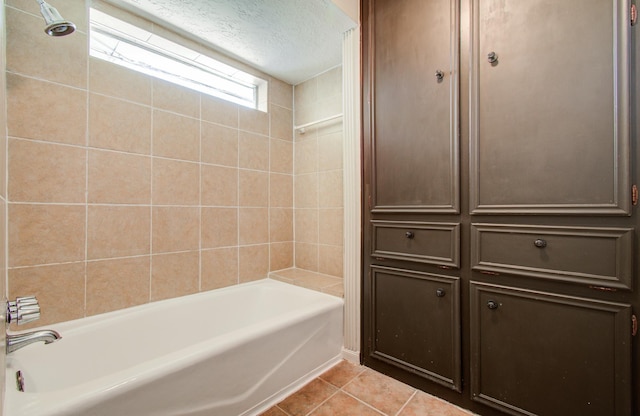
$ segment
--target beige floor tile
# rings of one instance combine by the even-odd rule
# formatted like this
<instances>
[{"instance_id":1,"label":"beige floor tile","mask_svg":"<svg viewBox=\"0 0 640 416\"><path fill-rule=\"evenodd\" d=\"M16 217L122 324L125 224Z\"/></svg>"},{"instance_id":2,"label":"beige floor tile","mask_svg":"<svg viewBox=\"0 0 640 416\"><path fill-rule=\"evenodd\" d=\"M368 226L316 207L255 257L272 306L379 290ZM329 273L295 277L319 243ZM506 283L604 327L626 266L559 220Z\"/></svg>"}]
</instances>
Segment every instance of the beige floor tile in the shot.
<instances>
[{"instance_id":1,"label":"beige floor tile","mask_svg":"<svg viewBox=\"0 0 640 416\"><path fill-rule=\"evenodd\" d=\"M471 416L472 414L438 398L422 392L418 392L409 402L405 408L399 413L399 416Z\"/></svg>"},{"instance_id":2,"label":"beige floor tile","mask_svg":"<svg viewBox=\"0 0 640 416\"><path fill-rule=\"evenodd\" d=\"M285 412L278 408L278 407L275 406L260 414L259 416L288 416Z\"/></svg>"},{"instance_id":3,"label":"beige floor tile","mask_svg":"<svg viewBox=\"0 0 640 416\"><path fill-rule=\"evenodd\" d=\"M357 365L345 360L343 360L332 368L321 375L320 378L339 388L341 388L365 371L364 367Z\"/></svg>"},{"instance_id":4,"label":"beige floor tile","mask_svg":"<svg viewBox=\"0 0 640 416\"><path fill-rule=\"evenodd\" d=\"M352 381L345 386L343 390L388 415L395 415L409 399L415 393L414 389L396 380L371 370L367 369Z\"/></svg>"},{"instance_id":5,"label":"beige floor tile","mask_svg":"<svg viewBox=\"0 0 640 416\"><path fill-rule=\"evenodd\" d=\"M312 412L309 416L381 416L383 414L352 397L340 391L324 403L317 409Z\"/></svg>"},{"instance_id":6,"label":"beige floor tile","mask_svg":"<svg viewBox=\"0 0 640 416\"><path fill-rule=\"evenodd\" d=\"M278 404L278 407L285 411L288 414L292 416L304 416L322 403L338 390L337 388L326 382L317 378Z\"/></svg>"}]
</instances>

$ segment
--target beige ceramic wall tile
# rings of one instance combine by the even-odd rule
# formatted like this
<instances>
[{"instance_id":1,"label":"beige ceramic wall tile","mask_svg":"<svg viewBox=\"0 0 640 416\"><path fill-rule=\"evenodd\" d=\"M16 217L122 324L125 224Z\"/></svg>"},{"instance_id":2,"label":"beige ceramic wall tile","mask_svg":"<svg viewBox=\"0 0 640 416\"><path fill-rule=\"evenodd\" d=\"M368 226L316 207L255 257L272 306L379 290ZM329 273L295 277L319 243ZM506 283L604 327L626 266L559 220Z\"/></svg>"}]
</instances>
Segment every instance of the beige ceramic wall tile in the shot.
<instances>
[{"instance_id":1,"label":"beige ceramic wall tile","mask_svg":"<svg viewBox=\"0 0 640 416\"><path fill-rule=\"evenodd\" d=\"M296 175L294 186L295 204L296 208L318 208L318 186L317 173L310 173L312 174Z\"/></svg>"},{"instance_id":2,"label":"beige ceramic wall tile","mask_svg":"<svg viewBox=\"0 0 640 416\"><path fill-rule=\"evenodd\" d=\"M270 103L289 109L293 109L293 87L289 84L275 78L271 78L269 82L269 99Z\"/></svg>"},{"instance_id":3,"label":"beige ceramic wall tile","mask_svg":"<svg viewBox=\"0 0 640 416\"><path fill-rule=\"evenodd\" d=\"M318 175L318 185L319 199L318 204L320 208L334 208L343 206L343 170L335 170L333 171L320 172Z\"/></svg>"},{"instance_id":4,"label":"beige ceramic wall tile","mask_svg":"<svg viewBox=\"0 0 640 416\"><path fill-rule=\"evenodd\" d=\"M77 263L10 269L8 276L9 299L14 299L18 297L36 295L41 308L41 318L34 323L12 328L16 330L23 330L31 327L38 326L80 318L84 316L85 303L85 262Z\"/></svg>"},{"instance_id":5,"label":"beige ceramic wall tile","mask_svg":"<svg viewBox=\"0 0 640 416\"><path fill-rule=\"evenodd\" d=\"M225 248L202 251L201 268L201 290L204 291L230 286L238 283L238 247L232 247L230 248Z\"/></svg>"},{"instance_id":6,"label":"beige ceramic wall tile","mask_svg":"<svg viewBox=\"0 0 640 416\"><path fill-rule=\"evenodd\" d=\"M320 118L318 115L317 105L314 103L308 104L300 104L296 104L295 108L294 117L294 125L299 126L318 121ZM311 126L311 128L306 128L304 132L300 131L294 132L296 134L295 139L296 141L305 139L309 137L315 130L315 126Z\"/></svg>"},{"instance_id":7,"label":"beige ceramic wall tile","mask_svg":"<svg viewBox=\"0 0 640 416\"><path fill-rule=\"evenodd\" d=\"M341 96L331 96L318 101L316 108L316 115L317 119L322 119L335 116L335 115L342 114L342 105L343 105Z\"/></svg>"},{"instance_id":8,"label":"beige ceramic wall tile","mask_svg":"<svg viewBox=\"0 0 640 416\"><path fill-rule=\"evenodd\" d=\"M95 94L90 94L89 100L89 146L94 147L149 155L151 151L151 108L130 102Z\"/></svg>"},{"instance_id":9,"label":"beige ceramic wall tile","mask_svg":"<svg viewBox=\"0 0 640 416\"><path fill-rule=\"evenodd\" d=\"M3 219L0 222L0 236L4 236L0 241L0 270L4 271L6 276L7 266L7 260L6 256L7 250L7 223L6 221L7 217L7 203L4 198L0 198L0 219ZM0 282L0 288L6 285L6 279L5 277L4 282Z\"/></svg>"},{"instance_id":10,"label":"beige ceramic wall tile","mask_svg":"<svg viewBox=\"0 0 640 416\"><path fill-rule=\"evenodd\" d=\"M9 184L8 188L10 200L14 202L40 202L85 203L86 163L86 149L63 145L34 142L26 140L9 139Z\"/></svg>"},{"instance_id":11,"label":"beige ceramic wall tile","mask_svg":"<svg viewBox=\"0 0 640 416\"><path fill-rule=\"evenodd\" d=\"M295 267L304 269L312 271L318 271L318 245L316 244L301 243L295 242Z\"/></svg>"},{"instance_id":12,"label":"beige ceramic wall tile","mask_svg":"<svg viewBox=\"0 0 640 416\"><path fill-rule=\"evenodd\" d=\"M8 163L7 152L7 143L8 139L5 133L0 134L0 197L6 199L8 190L7 177L8 171L7 167ZM4 107L0 102L0 131L6 132L6 118L2 115L2 111ZM0 101L6 96L2 93L0 93ZM0 89L2 88L2 84L0 80ZM3 114L6 115L6 112ZM1 66L1 60L0 63Z\"/></svg>"},{"instance_id":13,"label":"beige ceramic wall tile","mask_svg":"<svg viewBox=\"0 0 640 416\"><path fill-rule=\"evenodd\" d=\"M8 135L16 137L29 138L47 141L81 145L86 145L87 91L7 73L7 95Z\"/></svg>"},{"instance_id":14,"label":"beige ceramic wall tile","mask_svg":"<svg viewBox=\"0 0 640 416\"><path fill-rule=\"evenodd\" d=\"M230 166L234 167L238 166L238 131L237 129L206 122L201 122L201 158L203 163L207 163L226 166Z\"/></svg>"},{"instance_id":15,"label":"beige ceramic wall tile","mask_svg":"<svg viewBox=\"0 0 640 416\"><path fill-rule=\"evenodd\" d=\"M89 150L88 183L88 203L133 204L149 204L151 200L151 157L107 151L95 150Z\"/></svg>"},{"instance_id":16,"label":"beige ceramic wall tile","mask_svg":"<svg viewBox=\"0 0 640 416\"><path fill-rule=\"evenodd\" d=\"M294 161L296 174L312 173L318 171L318 143L316 139L312 139L295 143L295 154Z\"/></svg>"},{"instance_id":17,"label":"beige ceramic wall tile","mask_svg":"<svg viewBox=\"0 0 640 416\"><path fill-rule=\"evenodd\" d=\"M153 114L153 154L157 156L161 156L169 158L196 161L200 161L200 123L198 119L182 116L172 113L156 110Z\"/></svg>"},{"instance_id":18,"label":"beige ceramic wall tile","mask_svg":"<svg viewBox=\"0 0 640 416\"><path fill-rule=\"evenodd\" d=\"M261 111L240 106L239 109L239 129L245 131L268 136L269 134L269 114Z\"/></svg>"},{"instance_id":19,"label":"beige ceramic wall tile","mask_svg":"<svg viewBox=\"0 0 640 416\"><path fill-rule=\"evenodd\" d=\"M239 282L242 283L266 278L269 270L269 245L265 244L261 245L258 245L239 247Z\"/></svg>"},{"instance_id":20,"label":"beige ceramic wall tile","mask_svg":"<svg viewBox=\"0 0 640 416\"><path fill-rule=\"evenodd\" d=\"M340 207L339 209L320 209L318 218L319 224L319 230L318 243L323 244L342 246L343 244L343 211Z\"/></svg>"},{"instance_id":21,"label":"beige ceramic wall tile","mask_svg":"<svg viewBox=\"0 0 640 416\"><path fill-rule=\"evenodd\" d=\"M201 201L202 205L213 206L238 206L238 169L205 165L201 165Z\"/></svg>"},{"instance_id":22,"label":"beige ceramic wall tile","mask_svg":"<svg viewBox=\"0 0 640 416\"><path fill-rule=\"evenodd\" d=\"M315 103L318 99L317 77L315 77L294 86L294 100L296 109L300 105L307 105Z\"/></svg>"},{"instance_id":23,"label":"beige ceramic wall tile","mask_svg":"<svg viewBox=\"0 0 640 416\"><path fill-rule=\"evenodd\" d=\"M270 166L271 172L285 173L290 174L293 172L293 142L285 141L278 139L271 139L270 152Z\"/></svg>"},{"instance_id":24,"label":"beige ceramic wall tile","mask_svg":"<svg viewBox=\"0 0 640 416\"><path fill-rule=\"evenodd\" d=\"M152 196L153 204L160 205L198 205L200 202L200 165L196 163L157 158L153 158L153 187Z\"/></svg>"},{"instance_id":25,"label":"beige ceramic wall tile","mask_svg":"<svg viewBox=\"0 0 640 416\"><path fill-rule=\"evenodd\" d=\"M343 169L343 142L342 140L343 136L341 132L324 135L318 137L318 170L321 171Z\"/></svg>"},{"instance_id":26,"label":"beige ceramic wall tile","mask_svg":"<svg viewBox=\"0 0 640 416\"><path fill-rule=\"evenodd\" d=\"M341 277L343 276L343 246L335 246L319 245L319 258L318 271L321 273L327 274L332 276Z\"/></svg>"},{"instance_id":27,"label":"beige ceramic wall tile","mask_svg":"<svg viewBox=\"0 0 640 416\"><path fill-rule=\"evenodd\" d=\"M293 252L294 242L283 242L281 243L270 243L270 271L280 270L293 267L294 264L293 259Z\"/></svg>"},{"instance_id":28,"label":"beige ceramic wall tile","mask_svg":"<svg viewBox=\"0 0 640 416\"><path fill-rule=\"evenodd\" d=\"M154 107L161 109L196 118L200 118L200 94L197 92L168 82L153 78L153 103Z\"/></svg>"},{"instance_id":29,"label":"beige ceramic wall tile","mask_svg":"<svg viewBox=\"0 0 640 416\"><path fill-rule=\"evenodd\" d=\"M199 252L194 251L192 252L176 253L157 255L153 255L152 262L151 301L153 301L182 296L198 292L199 288Z\"/></svg>"},{"instance_id":30,"label":"beige ceramic wall tile","mask_svg":"<svg viewBox=\"0 0 640 416\"><path fill-rule=\"evenodd\" d=\"M213 97L203 94L202 97L202 119L206 121L234 128L238 128L239 107L238 105Z\"/></svg>"},{"instance_id":31,"label":"beige ceramic wall tile","mask_svg":"<svg viewBox=\"0 0 640 416\"><path fill-rule=\"evenodd\" d=\"M39 15L35 16L10 8L6 8L7 52L7 70L12 72L80 88L87 88L87 35L78 31L71 36L55 38L43 35L44 22Z\"/></svg>"},{"instance_id":32,"label":"beige ceramic wall tile","mask_svg":"<svg viewBox=\"0 0 640 416\"><path fill-rule=\"evenodd\" d=\"M202 227L201 244L203 249L206 248L229 247L238 245L238 208L212 208L202 207Z\"/></svg>"},{"instance_id":33,"label":"beige ceramic wall tile","mask_svg":"<svg viewBox=\"0 0 640 416\"><path fill-rule=\"evenodd\" d=\"M270 242L278 242L293 241L294 238L293 233L293 209L289 208L270 208Z\"/></svg>"},{"instance_id":34,"label":"beige ceramic wall tile","mask_svg":"<svg viewBox=\"0 0 640 416\"><path fill-rule=\"evenodd\" d=\"M87 256L89 260L150 254L151 211L149 207L123 206L101 206L89 205L88 210L87 237Z\"/></svg>"},{"instance_id":35,"label":"beige ceramic wall tile","mask_svg":"<svg viewBox=\"0 0 640 416\"><path fill-rule=\"evenodd\" d=\"M270 107L270 121L271 125L270 130L270 134L272 138L289 141L293 141L293 114L291 109L285 108L272 104Z\"/></svg>"},{"instance_id":36,"label":"beige ceramic wall tile","mask_svg":"<svg viewBox=\"0 0 640 416\"><path fill-rule=\"evenodd\" d=\"M293 207L293 175L270 174L270 207Z\"/></svg>"},{"instance_id":37,"label":"beige ceramic wall tile","mask_svg":"<svg viewBox=\"0 0 640 416\"><path fill-rule=\"evenodd\" d=\"M295 241L297 242L318 244L318 209L298 209L295 210Z\"/></svg>"},{"instance_id":38,"label":"beige ceramic wall tile","mask_svg":"<svg viewBox=\"0 0 640 416\"><path fill-rule=\"evenodd\" d=\"M97 93L127 100L146 105L151 105L152 89L152 82L150 77L140 73L118 65L96 58L89 58L89 90L93 93Z\"/></svg>"},{"instance_id":39,"label":"beige ceramic wall tile","mask_svg":"<svg viewBox=\"0 0 640 416\"><path fill-rule=\"evenodd\" d=\"M239 245L269 243L269 210L266 208L239 208Z\"/></svg>"},{"instance_id":40,"label":"beige ceramic wall tile","mask_svg":"<svg viewBox=\"0 0 640 416\"><path fill-rule=\"evenodd\" d=\"M65 205L9 204L9 267L26 266L79 261L83 261L85 254L85 205Z\"/></svg>"},{"instance_id":41,"label":"beige ceramic wall tile","mask_svg":"<svg viewBox=\"0 0 640 416\"><path fill-rule=\"evenodd\" d=\"M322 123L316 125L316 133L319 138L323 136L334 134L338 133L342 135L343 133L343 126L342 119L340 118L330 122Z\"/></svg>"},{"instance_id":42,"label":"beige ceramic wall tile","mask_svg":"<svg viewBox=\"0 0 640 416\"><path fill-rule=\"evenodd\" d=\"M199 208L191 207L154 207L152 221L152 253L162 253L180 251L195 250L199 249L200 229L200 217Z\"/></svg>"},{"instance_id":43,"label":"beige ceramic wall tile","mask_svg":"<svg viewBox=\"0 0 640 416\"><path fill-rule=\"evenodd\" d=\"M265 172L261 172L245 170L239 170L239 206L244 207L267 207L269 202L269 174Z\"/></svg>"},{"instance_id":44,"label":"beige ceramic wall tile","mask_svg":"<svg viewBox=\"0 0 640 416\"><path fill-rule=\"evenodd\" d=\"M239 131L239 167L249 169L265 171L269 170L269 137L243 131Z\"/></svg>"},{"instance_id":45,"label":"beige ceramic wall tile","mask_svg":"<svg viewBox=\"0 0 640 416\"><path fill-rule=\"evenodd\" d=\"M149 255L139 257L87 262L87 287L86 291L88 316L125 308L149 302L150 260Z\"/></svg>"},{"instance_id":46,"label":"beige ceramic wall tile","mask_svg":"<svg viewBox=\"0 0 640 416\"><path fill-rule=\"evenodd\" d=\"M319 94L319 99L326 97L342 97L342 66L338 66L325 72L321 74L317 77L317 87Z\"/></svg>"}]
</instances>

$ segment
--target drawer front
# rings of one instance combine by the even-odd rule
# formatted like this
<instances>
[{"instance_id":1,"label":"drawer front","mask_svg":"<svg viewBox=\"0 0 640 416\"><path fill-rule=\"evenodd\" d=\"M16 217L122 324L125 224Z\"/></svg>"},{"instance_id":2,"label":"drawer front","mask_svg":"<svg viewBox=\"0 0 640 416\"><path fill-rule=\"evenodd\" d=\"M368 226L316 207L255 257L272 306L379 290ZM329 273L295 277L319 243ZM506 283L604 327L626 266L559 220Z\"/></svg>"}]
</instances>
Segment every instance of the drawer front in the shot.
<instances>
[{"instance_id":1,"label":"drawer front","mask_svg":"<svg viewBox=\"0 0 640 416\"><path fill-rule=\"evenodd\" d=\"M451 223L402 222L380 221L373 220L372 224L373 228L373 239L372 243L373 251L372 256L379 258L403 260L459 268L460 264L460 224Z\"/></svg>"},{"instance_id":2,"label":"drawer front","mask_svg":"<svg viewBox=\"0 0 640 416\"><path fill-rule=\"evenodd\" d=\"M472 224L471 231L472 244L471 251L471 263L474 270L492 273L503 273L620 289L632 289L632 261L633 229L629 228L561 227L479 224Z\"/></svg>"}]
</instances>

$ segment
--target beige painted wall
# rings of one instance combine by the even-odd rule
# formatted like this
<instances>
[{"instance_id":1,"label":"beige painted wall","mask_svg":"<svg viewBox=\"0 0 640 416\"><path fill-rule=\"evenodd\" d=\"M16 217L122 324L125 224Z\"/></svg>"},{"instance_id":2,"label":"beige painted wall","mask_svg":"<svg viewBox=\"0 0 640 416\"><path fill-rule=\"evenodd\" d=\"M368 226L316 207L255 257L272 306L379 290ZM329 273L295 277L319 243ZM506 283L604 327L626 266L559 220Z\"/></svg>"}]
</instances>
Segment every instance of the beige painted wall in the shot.
<instances>
[{"instance_id":1,"label":"beige painted wall","mask_svg":"<svg viewBox=\"0 0 640 416\"><path fill-rule=\"evenodd\" d=\"M269 80L269 113L251 110L148 77L87 56L87 15L84 0L51 0L52 5L79 27L75 34L62 38L46 37L35 1L7 0L7 79L9 172L8 189L9 236L8 277L9 296L38 295L43 311L38 326L263 278L271 271L293 266L293 109L292 86L260 74ZM141 25L179 41L177 37L142 19L130 18ZM182 42L193 48L205 51L200 45Z\"/></svg>"}]
</instances>

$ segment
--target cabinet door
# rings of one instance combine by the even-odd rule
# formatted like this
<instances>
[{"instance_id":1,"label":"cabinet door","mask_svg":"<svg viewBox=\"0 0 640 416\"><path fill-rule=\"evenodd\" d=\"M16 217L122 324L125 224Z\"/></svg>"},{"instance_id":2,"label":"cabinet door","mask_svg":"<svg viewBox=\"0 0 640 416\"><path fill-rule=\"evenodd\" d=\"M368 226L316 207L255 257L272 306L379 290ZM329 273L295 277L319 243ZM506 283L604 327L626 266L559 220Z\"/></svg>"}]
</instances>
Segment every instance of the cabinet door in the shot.
<instances>
[{"instance_id":1,"label":"cabinet door","mask_svg":"<svg viewBox=\"0 0 640 416\"><path fill-rule=\"evenodd\" d=\"M372 357L459 391L461 387L460 339L459 294L459 278L376 266L372 266L370 273L372 293L369 327L365 329L367 337L373 340L367 352Z\"/></svg>"},{"instance_id":2,"label":"cabinet door","mask_svg":"<svg viewBox=\"0 0 640 416\"><path fill-rule=\"evenodd\" d=\"M473 399L515 415L539 415L626 416L631 413L631 307L627 305L471 282L471 386Z\"/></svg>"},{"instance_id":3,"label":"cabinet door","mask_svg":"<svg viewBox=\"0 0 640 416\"><path fill-rule=\"evenodd\" d=\"M373 23L370 28L370 68L374 81L371 113L373 117L372 126L373 212L412 212L457 213L459 209L458 113L458 2L450 0L373 0Z\"/></svg>"},{"instance_id":4,"label":"cabinet door","mask_svg":"<svg viewBox=\"0 0 640 416\"><path fill-rule=\"evenodd\" d=\"M473 0L472 21L470 160L471 211L476 214L525 213L630 215L629 156L629 0Z\"/></svg>"}]
</instances>

